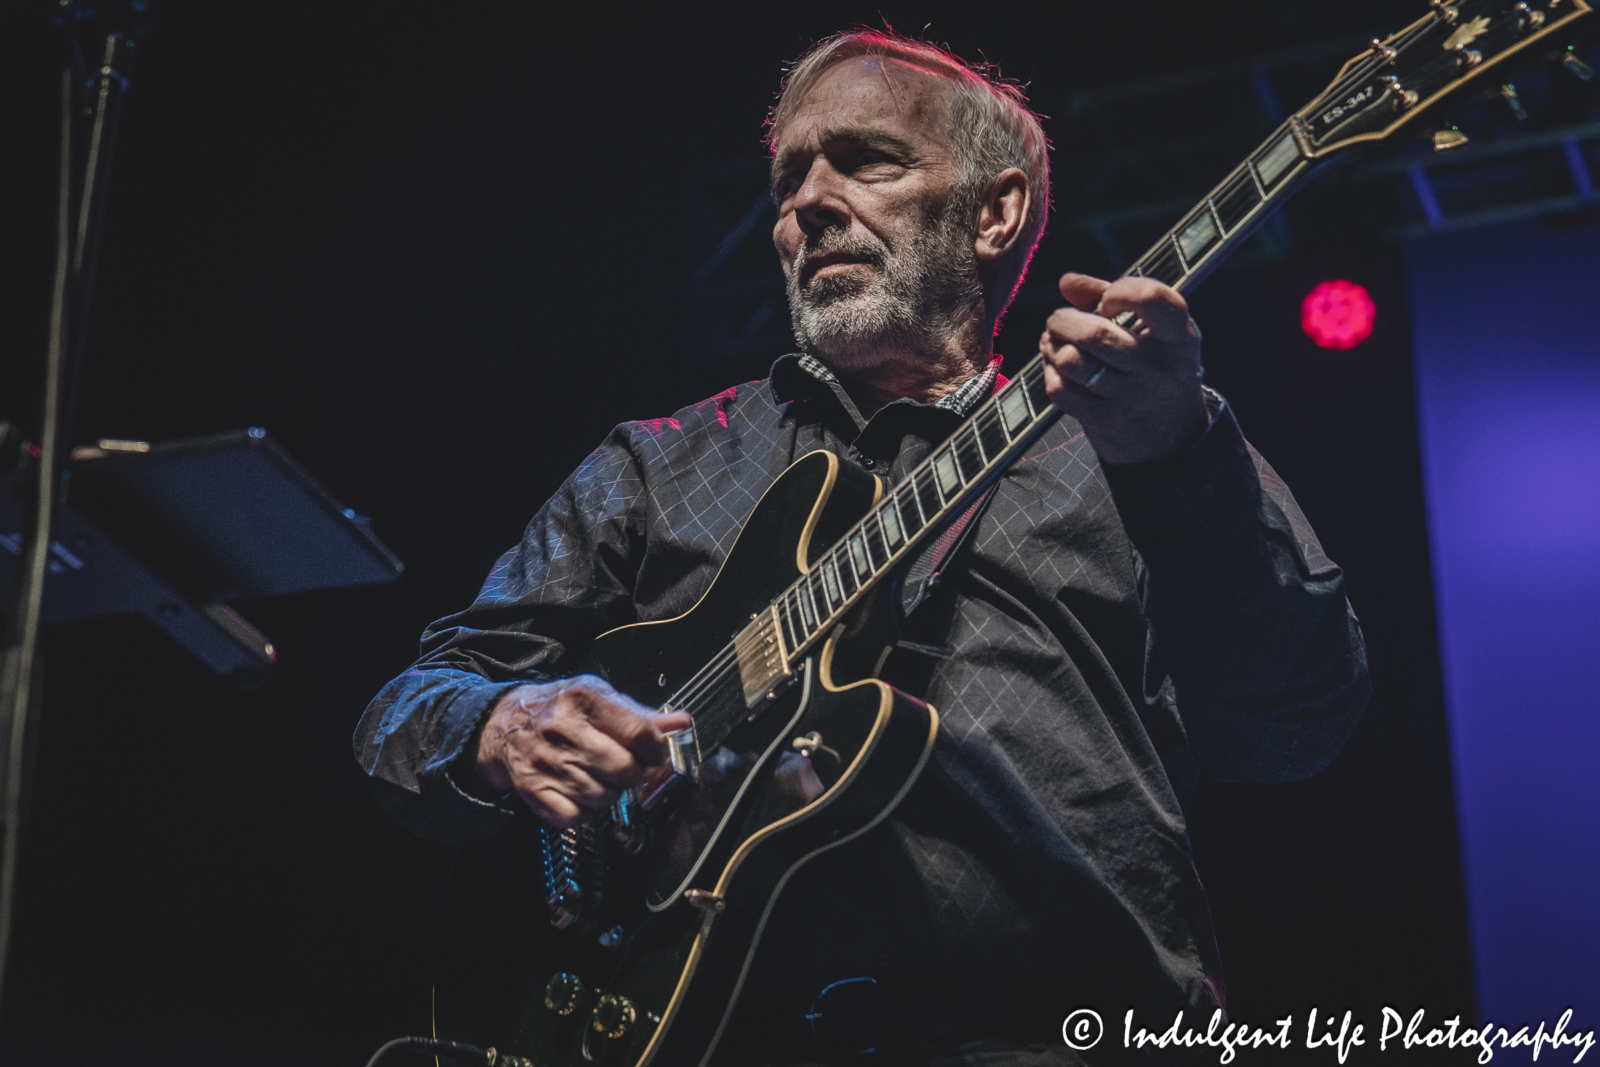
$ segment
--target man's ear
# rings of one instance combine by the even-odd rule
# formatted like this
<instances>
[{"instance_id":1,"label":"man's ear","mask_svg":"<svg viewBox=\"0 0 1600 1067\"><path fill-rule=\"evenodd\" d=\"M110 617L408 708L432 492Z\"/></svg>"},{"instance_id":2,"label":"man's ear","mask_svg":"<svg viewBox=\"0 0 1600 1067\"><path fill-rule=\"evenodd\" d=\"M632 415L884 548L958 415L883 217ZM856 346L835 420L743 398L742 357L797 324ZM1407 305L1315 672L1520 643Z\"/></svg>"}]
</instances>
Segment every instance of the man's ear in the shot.
<instances>
[{"instance_id":1,"label":"man's ear","mask_svg":"<svg viewBox=\"0 0 1600 1067\"><path fill-rule=\"evenodd\" d=\"M1027 218L1031 199L1031 192L1026 174L1018 168L1008 168L992 180L979 206L976 222L975 253L978 260L983 261L998 259L1012 249L1018 240Z\"/></svg>"}]
</instances>

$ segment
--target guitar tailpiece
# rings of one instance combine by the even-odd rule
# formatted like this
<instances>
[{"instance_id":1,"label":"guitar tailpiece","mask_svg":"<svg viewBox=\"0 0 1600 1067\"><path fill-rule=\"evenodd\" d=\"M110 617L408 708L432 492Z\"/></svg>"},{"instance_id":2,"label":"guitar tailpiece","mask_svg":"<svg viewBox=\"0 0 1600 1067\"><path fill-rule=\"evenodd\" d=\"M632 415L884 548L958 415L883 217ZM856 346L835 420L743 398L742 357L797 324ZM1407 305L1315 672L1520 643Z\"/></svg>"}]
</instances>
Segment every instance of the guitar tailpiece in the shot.
<instances>
[{"instance_id":1,"label":"guitar tailpiece","mask_svg":"<svg viewBox=\"0 0 1600 1067\"><path fill-rule=\"evenodd\" d=\"M543 890L552 925L559 929L567 929L577 925L595 912L601 902L608 858L606 854L610 828L608 815L596 821L560 831L546 825L539 828Z\"/></svg>"},{"instance_id":2,"label":"guitar tailpiece","mask_svg":"<svg viewBox=\"0 0 1600 1067\"><path fill-rule=\"evenodd\" d=\"M561 930L576 924L582 917L583 890L577 879L576 861L579 847L579 832L577 828L561 830L541 825L539 832L544 900L549 908L552 925Z\"/></svg>"}]
</instances>

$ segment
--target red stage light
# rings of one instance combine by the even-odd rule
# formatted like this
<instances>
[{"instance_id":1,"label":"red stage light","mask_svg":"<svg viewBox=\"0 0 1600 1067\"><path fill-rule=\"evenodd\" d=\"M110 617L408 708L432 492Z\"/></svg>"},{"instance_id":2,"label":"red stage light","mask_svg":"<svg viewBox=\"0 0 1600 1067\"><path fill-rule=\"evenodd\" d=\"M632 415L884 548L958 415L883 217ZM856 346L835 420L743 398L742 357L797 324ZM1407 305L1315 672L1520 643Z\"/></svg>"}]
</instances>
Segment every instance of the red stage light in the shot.
<instances>
[{"instance_id":1,"label":"red stage light","mask_svg":"<svg viewBox=\"0 0 1600 1067\"><path fill-rule=\"evenodd\" d=\"M1371 336L1375 319L1375 304L1367 290L1358 284L1343 279L1323 282L1314 287L1303 301L1301 310L1302 326L1307 335L1320 347L1347 351Z\"/></svg>"}]
</instances>

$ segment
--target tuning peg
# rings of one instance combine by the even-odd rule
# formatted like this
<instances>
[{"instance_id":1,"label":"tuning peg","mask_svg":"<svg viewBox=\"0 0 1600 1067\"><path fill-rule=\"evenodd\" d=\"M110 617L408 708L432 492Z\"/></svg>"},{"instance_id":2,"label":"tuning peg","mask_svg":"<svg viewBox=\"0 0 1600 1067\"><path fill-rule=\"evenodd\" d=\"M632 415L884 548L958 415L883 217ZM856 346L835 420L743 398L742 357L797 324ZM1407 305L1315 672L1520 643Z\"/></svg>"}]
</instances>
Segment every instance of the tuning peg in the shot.
<instances>
[{"instance_id":1,"label":"tuning peg","mask_svg":"<svg viewBox=\"0 0 1600 1067\"><path fill-rule=\"evenodd\" d=\"M1453 24L1458 18L1458 12L1442 0L1430 0L1429 6L1434 9L1437 15L1444 24L1449 25Z\"/></svg>"},{"instance_id":2,"label":"tuning peg","mask_svg":"<svg viewBox=\"0 0 1600 1067\"><path fill-rule=\"evenodd\" d=\"M1536 29L1544 23L1545 19L1544 13L1532 9L1527 2L1519 2L1512 9L1521 16L1521 29L1525 31Z\"/></svg>"},{"instance_id":3,"label":"tuning peg","mask_svg":"<svg viewBox=\"0 0 1600 1067\"><path fill-rule=\"evenodd\" d=\"M1397 75L1387 75L1382 80L1388 83L1391 91L1394 95L1394 106L1396 110L1403 110L1413 106L1418 102L1419 96L1415 91L1406 89Z\"/></svg>"},{"instance_id":4,"label":"tuning peg","mask_svg":"<svg viewBox=\"0 0 1600 1067\"><path fill-rule=\"evenodd\" d=\"M1514 85L1509 82L1500 86L1499 93L1511 111L1515 119L1519 122L1527 120L1529 114L1522 105L1518 92Z\"/></svg>"},{"instance_id":5,"label":"tuning peg","mask_svg":"<svg viewBox=\"0 0 1600 1067\"><path fill-rule=\"evenodd\" d=\"M1562 55L1560 61L1563 68L1571 74L1583 81L1590 81L1594 75L1593 68L1576 55L1573 49L1571 45Z\"/></svg>"},{"instance_id":6,"label":"tuning peg","mask_svg":"<svg viewBox=\"0 0 1600 1067\"><path fill-rule=\"evenodd\" d=\"M1436 130L1431 137L1435 152L1443 152L1466 145L1469 140L1467 136L1454 127Z\"/></svg>"}]
</instances>

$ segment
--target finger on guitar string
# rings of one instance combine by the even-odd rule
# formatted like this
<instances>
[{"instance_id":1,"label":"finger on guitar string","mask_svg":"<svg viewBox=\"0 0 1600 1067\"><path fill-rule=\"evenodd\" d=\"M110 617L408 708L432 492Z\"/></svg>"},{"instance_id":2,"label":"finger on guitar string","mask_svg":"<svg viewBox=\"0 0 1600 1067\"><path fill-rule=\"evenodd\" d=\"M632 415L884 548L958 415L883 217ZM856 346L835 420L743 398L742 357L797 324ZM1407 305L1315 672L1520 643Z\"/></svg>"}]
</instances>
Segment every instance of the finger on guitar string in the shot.
<instances>
[{"instance_id":1,"label":"finger on guitar string","mask_svg":"<svg viewBox=\"0 0 1600 1067\"><path fill-rule=\"evenodd\" d=\"M1040 341L1040 351L1045 359L1047 392L1061 391L1069 385L1099 396L1115 389L1118 378L1132 369L1137 341L1132 335L1106 318L1074 307L1062 307L1051 313Z\"/></svg>"},{"instance_id":2,"label":"finger on guitar string","mask_svg":"<svg viewBox=\"0 0 1600 1067\"><path fill-rule=\"evenodd\" d=\"M1199 380L1201 339L1182 296L1170 287L1147 277L1127 276L1111 282L1070 273L1061 279L1060 290L1069 305L1056 310L1048 319L1040 343L1046 394L1061 411L1077 419L1103 464L1136 464L1171 455L1198 438L1210 420Z\"/></svg>"},{"instance_id":3,"label":"finger on guitar string","mask_svg":"<svg viewBox=\"0 0 1600 1067\"><path fill-rule=\"evenodd\" d=\"M1186 301L1175 289L1147 277L1130 276L1118 279L1101 290L1095 313L1109 320L1125 312L1132 312L1141 323L1140 335L1169 344L1199 343L1199 332L1190 315ZM1066 291L1067 283L1063 278L1062 289Z\"/></svg>"}]
</instances>

